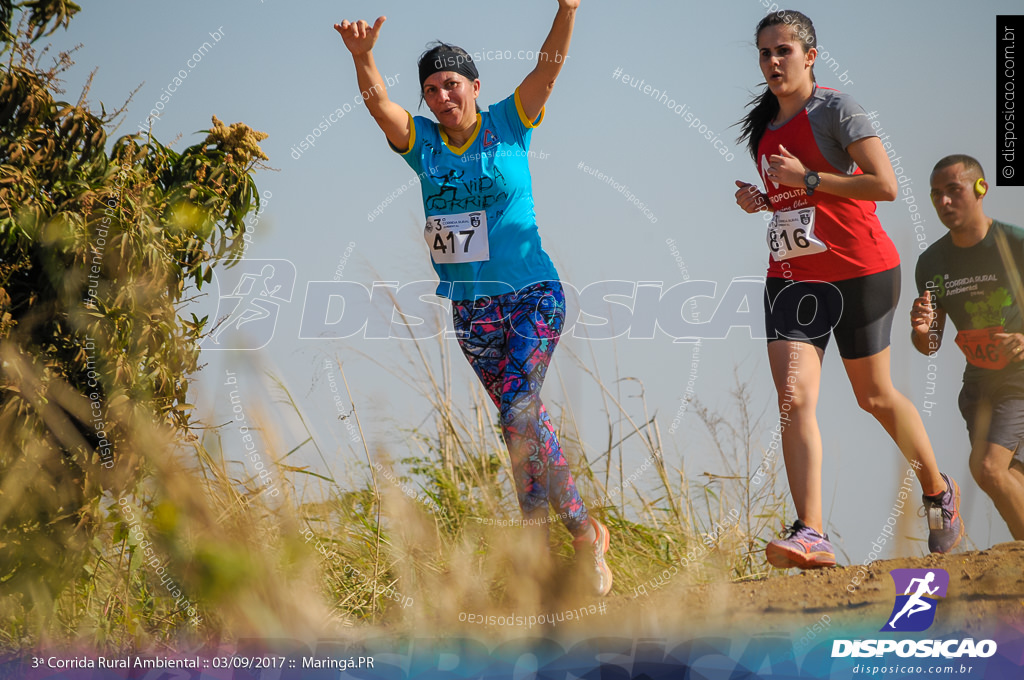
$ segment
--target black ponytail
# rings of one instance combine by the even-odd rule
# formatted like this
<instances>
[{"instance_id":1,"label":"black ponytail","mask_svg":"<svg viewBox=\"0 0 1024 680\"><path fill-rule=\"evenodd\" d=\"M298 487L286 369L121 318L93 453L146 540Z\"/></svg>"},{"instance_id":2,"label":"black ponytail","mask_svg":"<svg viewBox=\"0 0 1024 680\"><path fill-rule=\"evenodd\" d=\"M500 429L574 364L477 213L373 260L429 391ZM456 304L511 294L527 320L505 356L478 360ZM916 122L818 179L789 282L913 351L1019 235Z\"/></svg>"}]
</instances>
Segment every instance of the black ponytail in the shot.
<instances>
[{"instance_id":1,"label":"black ponytail","mask_svg":"<svg viewBox=\"0 0 1024 680\"><path fill-rule=\"evenodd\" d=\"M761 139L768 125L776 116L780 109L779 100L766 86L762 93L752 98L748 104L750 110L746 116L740 121L741 133L737 140L738 143L742 143L746 140L749 153L754 161L757 162L757 150Z\"/></svg>"},{"instance_id":2,"label":"black ponytail","mask_svg":"<svg viewBox=\"0 0 1024 680\"><path fill-rule=\"evenodd\" d=\"M760 95L754 96L748 104L750 111L737 123L741 128L741 135L736 139L738 143L746 142L750 154L756 163L758 146L768 125L778 114L780 106L777 98L766 85ZM755 45L761 31L770 26L785 24L792 27L796 38L802 43L805 52L817 46L816 33L812 22L806 15L794 10L780 10L765 16L758 24L755 33ZM814 77L812 66L812 82Z\"/></svg>"}]
</instances>

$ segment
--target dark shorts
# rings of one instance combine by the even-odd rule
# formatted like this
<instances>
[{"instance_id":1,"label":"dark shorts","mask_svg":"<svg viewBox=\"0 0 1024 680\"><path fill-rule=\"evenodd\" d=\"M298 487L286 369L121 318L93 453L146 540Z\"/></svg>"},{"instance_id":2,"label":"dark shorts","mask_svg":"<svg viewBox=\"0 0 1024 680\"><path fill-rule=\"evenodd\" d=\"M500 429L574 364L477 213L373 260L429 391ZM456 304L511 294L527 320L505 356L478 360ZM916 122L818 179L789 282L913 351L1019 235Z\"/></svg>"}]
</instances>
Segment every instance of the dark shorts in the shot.
<instances>
[{"instance_id":1,"label":"dark shorts","mask_svg":"<svg viewBox=\"0 0 1024 680\"><path fill-rule=\"evenodd\" d=\"M856 359L875 355L889 346L893 318L900 294L900 267L862 277L835 282L806 282L775 278L767 278L764 301L767 341L784 340L808 343L825 350L832 334L843 359Z\"/></svg>"},{"instance_id":2,"label":"dark shorts","mask_svg":"<svg viewBox=\"0 0 1024 680\"><path fill-rule=\"evenodd\" d=\"M1010 395L1001 395L999 390L993 391L976 382L964 383L958 399L960 411L966 423L972 446L978 437L1015 452L1014 459L1024 465L1024 447L1020 445L1024 440L1024 400L1019 393ZM980 412L983 420L990 409L991 418L987 431L979 431L978 417Z\"/></svg>"}]
</instances>

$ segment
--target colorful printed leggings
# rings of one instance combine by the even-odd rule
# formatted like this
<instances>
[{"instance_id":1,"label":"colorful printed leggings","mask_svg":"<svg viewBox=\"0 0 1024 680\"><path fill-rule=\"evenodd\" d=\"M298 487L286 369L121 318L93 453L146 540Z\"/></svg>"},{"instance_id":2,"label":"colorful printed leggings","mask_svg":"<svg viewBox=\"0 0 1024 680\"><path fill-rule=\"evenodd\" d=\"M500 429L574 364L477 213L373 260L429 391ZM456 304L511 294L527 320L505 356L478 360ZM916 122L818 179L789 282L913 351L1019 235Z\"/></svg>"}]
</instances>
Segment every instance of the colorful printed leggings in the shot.
<instances>
[{"instance_id":1,"label":"colorful printed leggings","mask_svg":"<svg viewBox=\"0 0 1024 680\"><path fill-rule=\"evenodd\" d=\"M568 530L575 536L583 534L588 528L588 513L577 489L547 412L540 399L540 390L565 320L565 300L561 285L557 280L530 285L517 292L471 301L452 301L453 319L460 347L500 412L503 436L510 454L519 504L524 517L533 519L536 512L548 504L556 510Z\"/></svg>"}]
</instances>

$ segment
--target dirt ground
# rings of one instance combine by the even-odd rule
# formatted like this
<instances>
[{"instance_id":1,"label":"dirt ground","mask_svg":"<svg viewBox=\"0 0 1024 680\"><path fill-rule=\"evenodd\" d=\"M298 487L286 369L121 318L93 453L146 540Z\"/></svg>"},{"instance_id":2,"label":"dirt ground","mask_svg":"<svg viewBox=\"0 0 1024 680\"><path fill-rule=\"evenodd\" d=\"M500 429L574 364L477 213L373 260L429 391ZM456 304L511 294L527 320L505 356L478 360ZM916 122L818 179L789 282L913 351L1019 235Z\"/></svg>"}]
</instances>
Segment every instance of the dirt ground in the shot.
<instances>
[{"instance_id":1,"label":"dirt ground","mask_svg":"<svg viewBox=\"0 0 1024 680\"><path fill-rule=\"evenodd\" d=\"M850 566L808 571L754 581L658 590L645 597L612 597L608 603L608 622L620 629L631 620L635 627L634 634L697 634L719 632L781 633L798 638L816 624L835 634L841 631L879 631L892 609L896 592L889 570L901 568L942 568L951 576L947 596L940 601L930 636L956 632L979 635L1008 626L1024 633L1024 541L997 544L987 550L921 557L879 560L866 567Z\"/></svg>"}]
</instances>

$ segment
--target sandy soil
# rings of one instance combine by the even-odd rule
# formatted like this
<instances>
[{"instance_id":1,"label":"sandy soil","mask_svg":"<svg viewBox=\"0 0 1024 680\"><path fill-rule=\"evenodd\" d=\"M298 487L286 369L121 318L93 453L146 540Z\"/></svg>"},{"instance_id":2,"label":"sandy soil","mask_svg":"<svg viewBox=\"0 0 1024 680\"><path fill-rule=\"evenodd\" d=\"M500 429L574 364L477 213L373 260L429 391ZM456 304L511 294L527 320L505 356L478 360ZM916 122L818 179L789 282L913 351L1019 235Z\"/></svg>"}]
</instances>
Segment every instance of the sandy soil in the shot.
<instances>
[{"instance_id":1,"label":"sandy soil","mask_svg":"<svg viewBox=\"0 0 1024 680\"><path fill-rule=\"evenodd\" d=\"M663 589L644 596L610 598L607 616L620 628L630 620L635 624L635 634L696 634L715 632L783 633L798 638L816 624L832 631L879 630L892 610L896 591L889 570L900 568L942 568L951 575L947 597L940 601L939 610L929 635L963 632L979 635L996 627L1011 626L1024 633L1024 541L999 544L981 551L875 561L869 567L851 566L792 573L786 576L746 582Z\"/></svg>"}]
</instances>

